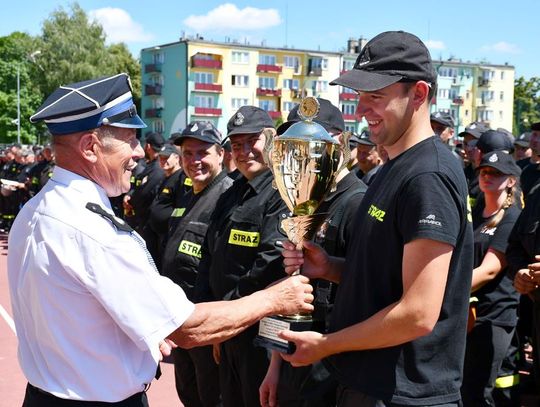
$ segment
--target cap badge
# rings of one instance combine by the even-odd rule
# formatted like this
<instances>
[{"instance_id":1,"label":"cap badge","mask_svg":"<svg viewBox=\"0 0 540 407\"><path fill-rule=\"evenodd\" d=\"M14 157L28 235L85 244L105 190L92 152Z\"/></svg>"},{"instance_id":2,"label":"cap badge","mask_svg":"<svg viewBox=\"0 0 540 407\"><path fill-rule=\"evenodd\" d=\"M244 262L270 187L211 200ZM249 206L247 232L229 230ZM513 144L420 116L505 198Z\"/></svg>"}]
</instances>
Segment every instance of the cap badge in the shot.
<instances>
[{"instance_id":1,"label":"cap badge","mask_svg":"<svg viewBox=\"0 0 540 407\"><path fill-rule=\"evenodd\" d=\"M198 128L198 124L196 123L191 127L190 131L194 133L197 132Z\"/></svg>"},{"instance_id":2,"label":"cap badge","mask_svg":"<svg viewBox=\"0 0 540 407\"><path fill-rule=\"evenodd\" d=\"M476 128L477 127L476 124L472 124L469 126L469 130L470 128L471 130Z\"/></svg>"},{"instance_id":3,"label":"cap badge","mask_svg":"<svg viewBox=\"0 0 540 407\"><path fill-rule=\"evenodd\" d=\"M494 154L490 157L489 157L488 161L492 163L498 162L499 159L497 155L498 154Z\"/></svg>"},{"instance_id":4,"label":"cap badge","mask_svg":"<svg viewBox=\"0 0 540 407\"><path fill-rule=\"evenodd\" d=\"M370 63L370 58L369 49L367 46L362 52L360 56L360 58L356 65L356 66L360 67Z\"/></svg>"},{"instance_id":5,"label":"cap badge","mask_svg":"<svg viewBox=\"0 0 540 407\"><path fill-rule=\"evenodd\" d=\"M238 112L235 117L234 121L234 125L237 126L241 126L244 122L245 117L244 116L241 112Z\"/></svg>"}]
</instances>

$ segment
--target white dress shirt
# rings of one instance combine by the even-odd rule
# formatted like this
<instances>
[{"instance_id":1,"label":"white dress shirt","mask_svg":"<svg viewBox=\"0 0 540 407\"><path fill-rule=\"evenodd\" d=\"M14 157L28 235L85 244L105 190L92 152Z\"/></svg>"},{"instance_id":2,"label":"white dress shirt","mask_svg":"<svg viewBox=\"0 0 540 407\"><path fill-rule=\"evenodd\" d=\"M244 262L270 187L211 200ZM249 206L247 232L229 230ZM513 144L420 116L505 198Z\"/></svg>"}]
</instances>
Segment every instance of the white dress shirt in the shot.
<instances>
[{"instance_id":1,"label":"white dress shirt","mask_svg":"<svg viewBox=\"0 0 540 407\"><path fill-rule=\"evenodd\" d=\"M9 235L8 272L13 311L19 344L18 352L19 362L26 377L31 384L58 397L70 399L117 402L143 390L154 377L159 357L159 342L182 324L194 310L194 306L186 297L181 288L165 277L161 277L149 262L145 251L129 232L117 230L111 221L85 208L88 202L96 203L112 214L109 201L104 190L92 181L57 166L50 180L41 191L22 208L14 223Z\"/></svg>"}]
</instances>

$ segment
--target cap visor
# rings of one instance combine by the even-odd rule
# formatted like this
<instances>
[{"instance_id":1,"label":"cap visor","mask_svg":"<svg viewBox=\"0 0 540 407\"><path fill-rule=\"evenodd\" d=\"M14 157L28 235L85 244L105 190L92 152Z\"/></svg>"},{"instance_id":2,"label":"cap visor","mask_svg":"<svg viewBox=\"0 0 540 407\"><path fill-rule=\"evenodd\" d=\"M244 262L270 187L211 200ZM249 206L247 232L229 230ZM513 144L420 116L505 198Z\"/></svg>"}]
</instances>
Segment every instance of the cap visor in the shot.
<instances>
[{"instance_id":1,"label":"cap visor","mask_svg":"<svg viewBox=\"0 0 540 407\"><path fill-rule=\"evenodd\" d=\"M264 129L264 127L259 127L257 128L237 128L230 131L227 136L228 137L235 135L242 134L248 134L261 133Z\"/></svg>"},{"instance_id":2,"label":"cap visor","mask_svg":"<svg viewBox=\"0 0 540 407\"><path fill-rule=\"evenodd\" d=\"M107 123L107 125L115 127L128 128L146 128L147 126L138 115L134 115L136 116L128 117L117 122L113 122Z\"/></svg>"},{"instance_id":3,"label":"cap visor","mask_svg":"<svg viewBox=\"0 0 540 407\"><path fill-rule=\"evenodd\" d=\"M530 142L522 141L518 141L514 142L514 145L520 146L521 147L528 148L530 144L528 143Z\"/></svg>"},{"instance_id":4,"label":"cap visor","mask_svg":"<svg viewBox=\"0 0 540 407\"><path fill-rule=\"evenodd\" d=\"M203 136L193 135L183 135L174 139L173 143L176 145L181 145L184 140L189 138L197 140L205 143L212 144L220 144L220 143Z\"/></svg>"},{"instance_id":5,"label":"cap visor","mask_svg":"<svg viewBox=\"0 0 540 407\"><path fill-rule=\"evenodd\" d=\"M380 90L399 81L404 78L401 76L393 76L380 74L372 72L355 69L353 69L346 72L336 79L329 83L332 85L339 85L359 91L363 91L367 92Z\"/></svg>"}]
</instances>

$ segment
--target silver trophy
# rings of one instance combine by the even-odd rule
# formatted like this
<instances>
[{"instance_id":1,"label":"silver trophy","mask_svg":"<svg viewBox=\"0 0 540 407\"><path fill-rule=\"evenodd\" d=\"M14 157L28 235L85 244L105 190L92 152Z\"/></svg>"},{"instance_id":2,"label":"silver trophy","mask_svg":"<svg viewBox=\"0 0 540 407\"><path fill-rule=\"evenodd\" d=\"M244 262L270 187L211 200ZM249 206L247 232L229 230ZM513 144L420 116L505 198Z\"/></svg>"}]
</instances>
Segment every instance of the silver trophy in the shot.
<instances>
[{"instance_id":1,"label":"silver trophy","mask_svg":"<svg viewBox=\"0 0 540 407\"><path fill-rule=\"evenodd\" d=\"M295 244L298 249L302 248L303 241L310 240L327 217L327 213L315 213L320 204L335 187L337 176L350 160L350 151L348 141L351 133L343 133L341 143L335 139L320 125L312 120L318 115L320 105L315 97L307 97L302 100L299 106L298 114L303 120L293 124L281 135L276 137L270 132L266 133L265 160L274 175L273 186L277 189L293 215L282 221L281 225L289 240ZM278 337L278 332L285 329L300 331L317 329L310 314L295 314L297 315L267 317L260 321L256 344L288 353L294 353L294 345Z\"/></svg>"}]
</instances>

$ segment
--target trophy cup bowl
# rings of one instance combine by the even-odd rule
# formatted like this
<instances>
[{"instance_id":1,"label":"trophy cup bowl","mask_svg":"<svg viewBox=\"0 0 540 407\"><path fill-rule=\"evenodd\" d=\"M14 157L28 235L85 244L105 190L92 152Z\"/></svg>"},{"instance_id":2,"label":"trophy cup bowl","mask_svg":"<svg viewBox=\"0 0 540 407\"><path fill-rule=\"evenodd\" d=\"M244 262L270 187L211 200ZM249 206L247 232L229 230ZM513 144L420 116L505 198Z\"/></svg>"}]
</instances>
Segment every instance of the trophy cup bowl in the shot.
<instances>
[{"instance_id":1,"label":"trophy cup bowl","mask_svg":"<svg viewBox=\"0 0 540 407\"><path fill-rule=\"evenodd\" d=\"M282 221L281 226L290 241L296 245L297 249L301 249L303 241L310 240L327 217L327 213L315 213L319 205L335 187L337 174L347 165L350 158L350 151L348 147L348 139L351 133L344 133L341 144L336 140L320 125L312 121L313 115L305 120L294 123L284 134L273 138L273 132L266 132L265 159L274 176L273 186L277 189L292 215ZM317 321L313 321L311 314L297 314L285 316L281 315L263 318L259 324L259 331L255 344L290 354L294 352L294 344L278 337L278 332L285 329L297 331L317 330ZM301 103L314 101L318 104L315 98L306 98Z\"/></svg>"}]
</instances>

